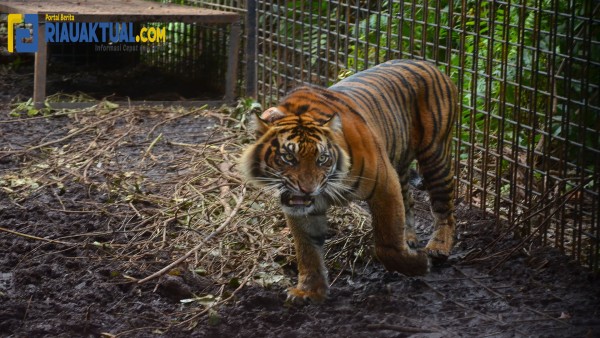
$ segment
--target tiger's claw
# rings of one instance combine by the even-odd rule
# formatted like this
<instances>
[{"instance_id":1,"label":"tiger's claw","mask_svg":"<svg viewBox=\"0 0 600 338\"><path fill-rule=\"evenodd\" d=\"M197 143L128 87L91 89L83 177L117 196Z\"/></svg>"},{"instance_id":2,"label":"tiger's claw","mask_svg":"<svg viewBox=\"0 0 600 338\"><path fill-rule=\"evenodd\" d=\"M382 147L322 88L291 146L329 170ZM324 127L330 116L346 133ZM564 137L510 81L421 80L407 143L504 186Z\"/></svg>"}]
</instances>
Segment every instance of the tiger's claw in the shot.
<instances>
[{"instance_id":1,"label":"tiger's claw","mask_svg":"<svg viewBox=\"0 0 600 338\"><path fill-rule=\"evenodd\" d=\"M296 288L289 288L287 294L286 303L301 304L305 304L309 302L318 303L322 303L326 298L326 291L321 290L319 289L314 291L310 290L303 290Z\"/></svg>"},{"instance_id":2,"label":"tiger's claw","mask_svg":"<svg viewBox=\"0 0 600 338\"><path fill-rule=\"evenodd\" d=\"M449 253L443 252L440 250L430 250L426 249L425 251L428 255L430 258L430 260L433 265L437 265L442 264L446 262L449 256Z\"/></svg>"},{"instance_id":3,"label":"tiger's claw","mask_svg":"<svg viewBox=\"0 0 600 338\"><path fill-rule=\"evenodd\" d=\"M406 242L409 248L414 249L418 248L418 243L419 243L417 235L413 227L407 226L406 230L405 231Z\"/></svg>"},{"instance_id":4,"label":"tiger's claw","mask_svg":"<svg viewBox=\"0 0 600 338\"><path fill-rule=\"evenodd\" d=\"M426 252L433 261L435 263L441 263L445 262L450 255L453 246L454 240L454 220L450 219L449 221L436 224L436 228L437 228L434 232L425 249Z\"/></svg>"},{"instance_id":5,"label":"tiger's claw","mask_svg":"<svg viewBox=\"0 0 600 338\"><path fill-rule=\"evenodd\" d=\"M421 250L403 249L390 246L376 246L376 255L388 271L396 271L409 276L418 276L425 275L430 271L431 263L427 253Z\"/></svg>"}]
</instances>

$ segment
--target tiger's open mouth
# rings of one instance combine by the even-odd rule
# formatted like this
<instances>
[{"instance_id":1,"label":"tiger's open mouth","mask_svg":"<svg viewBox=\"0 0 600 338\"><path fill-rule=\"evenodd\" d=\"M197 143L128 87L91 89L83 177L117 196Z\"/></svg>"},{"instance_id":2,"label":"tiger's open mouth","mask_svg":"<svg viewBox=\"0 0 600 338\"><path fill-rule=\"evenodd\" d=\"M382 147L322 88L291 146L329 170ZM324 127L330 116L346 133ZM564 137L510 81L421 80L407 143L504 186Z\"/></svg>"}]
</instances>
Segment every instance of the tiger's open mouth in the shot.
<instances>
[{"instance_id":1,"label":"tiger's open mouth","mask_svg":"<svg viewBox=\"0 0 600 338\"><path fill-rule=\"evenodd\" d=\"M293 207L307 207L312 206L315 200L314 196L306 195L295 195L290 192L285 192L281 194L281 203L286 206Z\"/></svg>"}]
</instances>

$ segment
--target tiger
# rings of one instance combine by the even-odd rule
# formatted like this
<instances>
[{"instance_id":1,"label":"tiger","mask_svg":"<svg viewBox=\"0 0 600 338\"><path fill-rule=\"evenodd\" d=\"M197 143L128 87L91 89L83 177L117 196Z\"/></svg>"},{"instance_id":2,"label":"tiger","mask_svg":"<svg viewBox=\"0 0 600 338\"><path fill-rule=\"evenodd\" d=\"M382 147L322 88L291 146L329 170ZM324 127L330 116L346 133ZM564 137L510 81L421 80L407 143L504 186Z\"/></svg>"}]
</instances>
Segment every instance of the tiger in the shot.
<instances>
[{"instance_id":1,"label":"tiger","mask_svg":"<svg viewBox=\"0 0 600 338\"><path fill-rule=\"evenodd\" d=\"M297 285L288 289L288 300L321 302L326 299L329 289L328 273L324 263L323 247L328 233L327 212L331 205L344 205L353 200L366 200L371 214L375 256L387 270L399 272L408 276L418 276L428 274L432 261L444 261L450 254L453 245L456 222L454 215L454 175L451 157L452 132L457 116L457 90L450 78L428 62L413 60L391 60L350 76L328 88L312 85L304 85L293 89L278 105L255 114L254 126L257 141L246 148L240 158L240 170L247 180L278 196L285 219L293 238L298 270ZM413 208L414 202L409 189L409 170L414 159L418 162L419 173L429 194L433 219L433 233L424 249L418 247Z\"/></svg>"}]
</instances>

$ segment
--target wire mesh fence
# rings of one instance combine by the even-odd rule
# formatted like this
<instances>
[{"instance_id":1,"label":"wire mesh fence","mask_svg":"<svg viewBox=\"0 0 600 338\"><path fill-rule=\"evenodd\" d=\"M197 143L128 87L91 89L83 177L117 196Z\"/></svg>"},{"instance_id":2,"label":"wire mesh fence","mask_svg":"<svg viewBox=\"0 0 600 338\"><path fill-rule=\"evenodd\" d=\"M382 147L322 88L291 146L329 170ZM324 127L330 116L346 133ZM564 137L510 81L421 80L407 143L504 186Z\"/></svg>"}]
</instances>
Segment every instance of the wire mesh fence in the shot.
<instances>
[{"instance_id":1,"label":"wire mesh fence","mask_svg":"<svg viewBox=\"0 0 600 338\"><path fill-rule=\"evenodd\" d=\"M512 227L528 242L556 246L582 264L598 270L600 254L600 2L581 0L561 2L530 0L507 1L360 1L256 1L257 21L257 74L258 98L265 105L273 104L293 87L305 83L328 86L356 72L393 58L425 59L435 63L455 80L460 92L462 114L457 124L455 139L455 166L459 185L458 196L472 206L489 211ZM222 6L234 7L242 4L225 1Z\"/></svg>"},{"instance_id":2,"label":"wire mesh fence","mask_svg":"<svg viewBox=\"0 0 600 338\"><path fill-rule=\"evenodd\" d=\"M181 81L188 81L184 84L190 88L188 96L201 94L206 97L218 97L225 92L225 81L226 75L229 38L231 26L227 24L214 24L206 25L194 23L176 22L169 23L150 23L146 24L164 28L166 33L166 42L161 44L142 46L140 51L142 63L161 70L170 75L176 77Z\"/></svg>"},{"instance_id":3,"label":"wire mesh fence","mask_svg":"<svg viewBox=\"0 0 600 338\"><path fill-rule=\"evenodd\" d=\"M255 25L255 20L248 21L247 9L248 3L255 4L253 0L248 1L244 0L175 0L184 4L217 10L238 13L247 20L242 20L241 25L242 30L246 34L242 34L240 44L240 51L245 54L244 57L240 57L237 78L238 80L236 92L243 96L255 97L256 93L254 77L254 73L255 55L250 55L246 52L249 50L255 51L254 45L248 46L248 36L254 37L251 42L255 41L256 34L254 29Z\"/></svg>"}]
</instances>

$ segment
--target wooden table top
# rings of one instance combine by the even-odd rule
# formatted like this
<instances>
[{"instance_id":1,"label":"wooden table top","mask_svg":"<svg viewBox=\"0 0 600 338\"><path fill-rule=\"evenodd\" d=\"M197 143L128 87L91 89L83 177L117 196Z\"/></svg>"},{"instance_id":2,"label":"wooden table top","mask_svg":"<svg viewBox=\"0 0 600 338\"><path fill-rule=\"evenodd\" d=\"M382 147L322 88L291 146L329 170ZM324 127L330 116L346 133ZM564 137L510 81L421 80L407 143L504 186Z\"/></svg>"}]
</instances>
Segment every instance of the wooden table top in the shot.
<instances>
[{"instance_id":1,"label":"wooden table top","mask_svg":"<svg viewBox=\"0 0 600 338\"><path fill-rule=\"evenodd\" d=\"M66 13L73 14L76 21L90 21L103 20L112 21L116 20L145 21L150 22L155 21L218 23L232 23L239 20L239 15L235 13L174 4L169 4L140 0L125 0L119 1L107 0L4 0L0 4L0 12L11 14L29 14ZM42 15L39 20L43 20Z\"/></svg>"}]
</instances>

